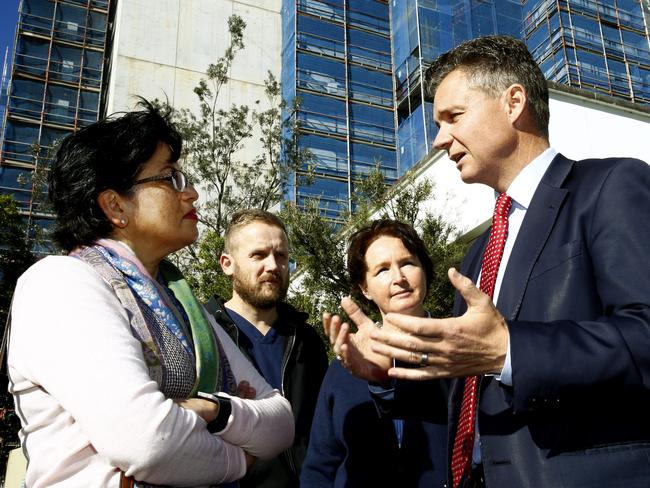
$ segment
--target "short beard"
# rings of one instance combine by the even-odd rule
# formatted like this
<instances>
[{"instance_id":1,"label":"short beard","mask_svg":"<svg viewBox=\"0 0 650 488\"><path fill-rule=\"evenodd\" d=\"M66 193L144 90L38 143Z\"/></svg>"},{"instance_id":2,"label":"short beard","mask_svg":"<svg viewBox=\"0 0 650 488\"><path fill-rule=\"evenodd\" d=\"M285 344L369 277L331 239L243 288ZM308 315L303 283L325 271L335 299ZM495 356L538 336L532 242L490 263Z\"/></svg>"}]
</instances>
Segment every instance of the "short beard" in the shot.
<instances>
[{"instance_id":1,"label":"short beard","mask_svg":"<svg viewBox=\"0 0 650 488\"><path fill-rule=\"evenodd\" d=\"M277 286L269 293L263 293L263 284L257 282L252 284L240 279L235 272L233 276L233 291L237 293L240 298L245 302L256 308L263 310L268 310L273 308L283 301L286 296L288 288L288 279L284 281L280 275L275 275L278 279Z\"/></svg>"}]
</instances>

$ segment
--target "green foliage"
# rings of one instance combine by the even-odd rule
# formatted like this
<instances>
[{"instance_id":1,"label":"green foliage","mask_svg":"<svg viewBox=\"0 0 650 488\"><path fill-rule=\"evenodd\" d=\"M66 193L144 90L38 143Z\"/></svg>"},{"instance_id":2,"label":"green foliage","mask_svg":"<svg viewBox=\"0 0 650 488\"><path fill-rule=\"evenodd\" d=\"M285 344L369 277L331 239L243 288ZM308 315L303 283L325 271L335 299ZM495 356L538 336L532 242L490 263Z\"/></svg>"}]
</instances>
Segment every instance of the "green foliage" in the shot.
<instances>
[{"instance_id":1,"label":"green foliage","mask_svg":"<svg viewBox=\"0 0 650 488\"><path fill-rule=\"evenodd\" d=\"M31 250L33 243L29 237L24 219L20 216L16 202L10 195L1 195L0 200L0 324L3 329L9 309L15 285L18 277L36 260Z\"/></svg>"},{"instance_id":2,"label":"green foliage","mask_svg":"<svg viewBox=\"0 0 650 488\"><path fill-rule=\"evenodd\" d=\"M411 177L405 176L400 185L400 189L396 190L386 182L378 166L368 174L366 178L356 184L356 193L353 198L357 208L355 222L359 225L367 223L372 215L376 213L375 218L390 218L415 226L420 214L422 204L433 194L433 184L427 180L417 182Z\"/></svg>"},{"instance_id":3,"label":"green foliage","mask_svg":"<svg viewBox=\"0 0 650 488\"><path fill-rule=\"evenodd\" d=\"M457 236L457 230L453 224L445 222L440 216L426 215L419 224L420 234L425 244L434 265L434 273L432 282L429 287L429 292L425 303L425 307L433 317L446 317L451 315L455 290L448 278L447 272L450 267L458 267L466 251L467 244L454 240Z\"/></svg>"},{"instance_id":4,"label":"green foliage","mask_svg":"<svg viewBox=\"0 0 650 488\"><path fill-rule=\"evenodd\" d=\"M207 300L214 294L224 297L230 297L232 293L232 286L230 278L224 275L220 266L220 257L224 247L224 239L212 230L208 230L194 246L193 251L197 258L188 263L182 263L181 267L185 269L191 269L191 272L186 275L193 290L199 290L200 295L202 300Z\"/></svg>"},{"instance_id":5,"label":"green foliage","mask_svg":"<svg viewBox=\"0 0 650 488\"><path fill-rule=\"evenodd\" d=\"M33 243L28 236L26 223L19 213L15 200L10 195L1 195L0 201L0 338L4 335L5 326L15 285L19 276L36 260L31 250ZM12 396L7 393L7 377L3 374L0 379L0 461L5 460L9 450L18 445L17 433L20 427L19 421L14 412Z\"/></svg>"},{"instance_id":6,"label":"green foliage","mask_svg":"<svg viewBox=\"0 0 650 488\"><path fill-rule=\"evenodd\" d=\"M323 217L317 201L313 201L305 207L299 208L292 204L287 203L279 215L285 223L289 236L291 257L299 270L298 278L300 285L300 290L295 290L297 294L305 294L314 304L315 310L321 311L337 309L341 299L349 293L350 285L349 279L346 269L345 256L346 246L344 240L339 237L340 225ZM319 315L315 316L310 314L312 319L318 319Z\"/></svg>"}]
</instances>

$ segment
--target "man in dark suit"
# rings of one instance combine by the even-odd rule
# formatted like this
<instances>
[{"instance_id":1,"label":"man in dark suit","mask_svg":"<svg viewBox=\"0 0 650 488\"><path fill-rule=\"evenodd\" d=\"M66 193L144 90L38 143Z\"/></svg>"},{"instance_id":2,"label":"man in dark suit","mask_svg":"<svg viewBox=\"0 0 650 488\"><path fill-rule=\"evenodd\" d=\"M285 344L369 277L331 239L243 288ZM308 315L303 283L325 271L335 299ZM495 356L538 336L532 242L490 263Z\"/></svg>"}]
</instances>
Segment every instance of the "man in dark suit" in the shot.
<instances>
[{"instance_id":1,"label":"man in dark suit","mask_svg":"<svg viewBox=\"0 0 650 488\"><path fill-rule=\"evenodd\" d=\"M324 319L336 351L351 371L378 380L383 378L367 362L385 366L384 356L415 364L420 368L390 368L387 375L398 380L376 402L388 415L426 416L427 407L420 404L416 388L401 388L409 380L458 378L450 382L450 487L650 487L650 167L642 161L624 158L571 161L550 148L548 140L548 90L543 75L523 43L505 36L490 36L466 42L434 61L426 76L430 96L434 97L434 117L439 130L433 146L447 151L466 183L487 183L499 196L491 228L473 244L459 271L451 269L448 276L457 290L454 318L428 320L389 314L379 330L348 300L343 305L360 329L354 336L337 316ZM421 393L432 384L422 382Z\"/></svg>"}]
</instances>

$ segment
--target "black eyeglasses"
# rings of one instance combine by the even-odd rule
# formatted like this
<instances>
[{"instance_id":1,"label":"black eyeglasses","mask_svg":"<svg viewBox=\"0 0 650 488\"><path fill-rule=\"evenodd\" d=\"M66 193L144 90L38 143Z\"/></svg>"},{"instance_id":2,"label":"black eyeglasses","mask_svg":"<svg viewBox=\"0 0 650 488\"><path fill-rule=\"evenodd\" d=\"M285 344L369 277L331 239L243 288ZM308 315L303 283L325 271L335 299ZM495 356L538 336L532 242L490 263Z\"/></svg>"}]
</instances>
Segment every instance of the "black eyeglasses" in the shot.
<instances>
[{"instance_id":1,"label":"black eyeglasses","mask_svg":"<svg viewBox=\"0 0 650 488\"><path fill-rule=\"evenodd\" d=\"M161 175L149 177L138 180L135 181L132 186L136 185L150 182L167 180L171 182L175 190L179 192L184 192L191 183L188 177L180 170L173 168L170 174L166 175Z\"/></svg>"}]
</instances>

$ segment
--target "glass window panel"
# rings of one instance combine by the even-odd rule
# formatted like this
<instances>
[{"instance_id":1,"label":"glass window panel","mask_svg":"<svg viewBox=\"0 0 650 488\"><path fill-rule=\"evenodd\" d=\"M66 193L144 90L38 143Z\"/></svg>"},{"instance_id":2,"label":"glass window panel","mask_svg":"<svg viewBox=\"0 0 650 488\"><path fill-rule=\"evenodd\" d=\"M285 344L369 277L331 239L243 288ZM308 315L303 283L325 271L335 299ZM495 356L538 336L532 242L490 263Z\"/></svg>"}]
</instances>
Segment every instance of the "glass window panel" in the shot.
<instances>
[{"instance_id":1,"label":"glass window panel","mask_svg":"<svg viewBox=\"0 0 650 488\"><path fill-rule=\"evenodd\" d=\"M77 102L78 91L75 89L54 85L48 85L46 95L44 119L49 121L61 124L74 124Z\"/></svg>"},{"instance_id":2,"label":"glass window panel","mask_svg":"<svg viewBox=\"0 0 650 488\"><path fill-rule=\"evenodd\" d=\"M52 128L44 126L41 133L41 145L49 147L53 146L59 141L71 134L71 132L59 129Z\"/></svg>"},{"instance_id":3,"label":"glass window panel","mask_svg":"<svg viewBox=\"0 0 650 488\"><path fill-rule=\"evenodd\" d=\"M633 93L635 100L637 100L650 104L650 70L637 65L630 65L630 69Z\"/></svg>"},{"instance_id":4,"label":"glass window panel","mask_svg":"<svg viewBox=\"0 0 650 488\"><path fill-rule=\"evenodd\" d=\"M329 22L323 21L310 17L299 15L298 18L298 31L321 36L326 38L343 42L344 40L344 30L342 26Z\"/></svg>"},{"instance_id":5,"label":"glass window panel","mask_svg":"<svg viewBox=\"0 0 650 488\"><path fill-rule=\"evenodd\" d=\"M408 54L412 51L409 45L408 32L408 11L407 9L411 2L406 2L393 0L390 2L391 16L391 26L393 57L393 62L397 67L405 63Z\"/></svg>"},{"instance_id":6,"label":"glass window panel","mask_svg":"<svg viewBox=\"0 0 650 488\"><path fill-rule=\"evenodd\" d=\"M325 96L321 96L305 93L301 93L301 105L298 114L299 119L301 123L301 128L334 134L343 135L347 135L347 127L345 105L344 101L330 97Z\"/></svg>"},{"instance_id":7,"label":"glass window panel","mask_svg":"<svg viewBox=\"0 0 650 488\"><path fill-rule=\"evenodd\" d=\"M84 50L83 67L82 75L84 84L89 84L92 86L99 86L101 81L102 73L102 53L90 50Z\"/></svg>"},{"instance_id":8,"label":"glass window panel","mask_svg":"<svg viewBox=\"0 0 650 488\"><path fill-rule=\"evenodd\" d=\"M353 119L373 123L380 126L393 128L394 123L393 111L391 111L362 104L354 103L350 103L350 117Z\"/></svg>"},{"instance_id":9,"label":"glass window panel","mask_svg":"<svg viewBox=\"0 0 650 488\"><path fill-rule=\"evenodd\" d=\"M449 28L452 22L452 17L449 11L426 9L421 7L419 11L420 31L421 41L420 48L423 59L429 62L451 49L454 44L454 39Z\"/></svg>"},{"instance_id":10,"label":"glass window panel","mask_svg":"<svg viewBox=\"0 0 650 488\"><path fill-rule=\"evenodd\" d=\"M23 36L19 36L15 57L15 69L22 73L26 73L37 76L44 76L47 70L47 62L49 46L49 42L39 39L34 39Z\"/></svg>"},{"instance_id":11,"label":"glass window panel","mask_svg":"<svg viewBox=\"0 0 650 488\"><path fill-rule=\"evenodd\" d=\"M3 157L10 160L33 164L34 149L33 145L38 142L38 125L26 123L8 119L5 128L3 153Z\"/></svg>"},{"instance_id":12,"label":"glass window panel","mask_svg":"<svg viewBox=\"0 0 650 488\"><path fill-rule=\"evenodd\" d=\"M91 11L88 21L88 27L98 31L102 32L106 30L106 14L95 11Z\"/></svg>"},{"instance_id":13,"label":"glass window panel","mask_svg":"<svg viewBox=\"0 0 650 488\"><path fill-rule=\"evenodd\" d=\"M306 12L324 18L332 20L343 21L344 17L342 5L343 6L342 0L298 0L297 4L299 11Z\"/></svg>"},{"instance_id":14,"label":"glass window panel","mask_svg":"<svg viewBox=\"0 0 650 488\"><path fill-rule=\"evenodd\" d=\"M351 155L353 160L359 162L369 164L375 164L380 161L382 165L390 167L396 167L396 155L394 150L365 144L357 142L353 142L351 145Z\"/></svg>"},{"instance_id":15,"label":"glass window panel","mask_svg":"<svg viewBox=\"0 0 650 488\"><path fill-rule=\"evenodd\" d=\"M608 89L609 87L609 78L608 76L604 57L596 54L581 50L576 49L576 53L578 60L577 64L580 71L581 83Z\"/></svg>"},{"instance_id":16,"label":"glass window panel","mask_svg":"<svg viewBox=\"0 0 650 488\"><path fill-rule=\"evenodd\" d=\"M388 70L391 68L390 49L390 43L388 39L380 36L356 30L357 29L348 29L349 42L348 47L350 60L356 62L369 65Z\"/></svg>"},{"instance_id":17,"label":"glass window panel","mask_svg":"<svg viewBox=\"0 0 650 488\"><path fill-rule=\"evenodd\" d=\"M345 117L346 113L345 106L345 101L331 97L305 93L301 93L300 98L301 102L299 107L304 110L336 116Z\"/></svg>"},{"instance_id":18,"label":"glass window panel","mask_svg":"<svg viewBox=\"0 0 650 488\"><path fill-rule=\"evenodd\" d=\"M351 160L352 170L355 175L364 175L375 169L378 165L385 177L391 181L397 178L397 170L396 155L395 151L390 149L367 145L360 142L353 142L351 145Z\"/></svg>"},{"instance_id":19,"label":"glass window panel","mask_svg":"<svg viewBox=\"0 0 650 488\"><path fill-rule=\"evenodd\" d=\"M15 199L19 206L23 208L29 204L32 196L32 172L30 169L18 168L6 165L0 166L0 193L10 195Z\"/></svg>"},{"instance_id":20,"label":"glass window panel","mask_svg":"<svg viewBox=\"0 0 650 488\"><path fill-rule=\"evenodd\" d=\"M297 85L302 88L340 96L345 96L345 64L325 58L312 56L306 54L298 53Z\"/></svg>"},{"instance_id":21,"label":"glass window panel","mask_svg":"<svg viewBox=\"0 0 650 488\"><path fill-rule=\"evenodd\" d=\"M86 125L98 121L99 95L97 92L91 92L81 90L80 95L78 118L80 125Z\"/></svg>"},{"instance_id":22,"label":"glass window panel","mask_svg":"<svg viewBox=\"0 0 650 488\"><path fill-rule=\"evenodd\" d=\"M53 14L54 8L54 3L52 2L40 0L23 0L23 12L26 13L31 14L42 17L48 17L51 19Z\"/></svg>"},{"instance_id":23,"label":"glass window panel","mask_svg":"<svg viewBox=\"0 0 650 488\"><path fill-rule=\"evenodd\" d=\"M377 51L388 54L390 50L390 40L385 37L369 33L355 29L348 29L348 38L350 43L354 45L361 46Z\"/></svg>"},{"instance_id":24,"label":"glass window panel","mask_svg":"<svg viewBox=\"0 0 650 488\"><path fill-rule=\"evenodd\" d=\"M632 32L623 29L621 32L623 40L625 53L627 58L632 61L642 63L646 65L650 63L650 50L648 40L645 36Z\"/></svg>"},{"instance_id":25,"label":"glass window panel","mask_svg":"<svg viewBox=\"0 0 650 488\"><path fill-rule=\"evenodd\" d=\"M388 20L389 15L388 8L385 2L374 0L355 0L348 5L354 6L354 9L365 13L368 15L381 19Z\"/></svg>"},{"instance_id":26,"label":"glass window panel","mask_svg":"<svg viewBox=\"0 0 650 488\"><path fill-rule=\"evenodd\" d=\"M78 83L81 72L81 65L83 50L76 48L53 44L51 52L51 62L49 71L52 78L58 80L74 83Z\"/></svg>"},{"instance_id":27,"label":"glass window panel","mask_svg":"<svg viewBox=\"0 0 650 488\"><path fill-rule=\"evenodd\" d=\"M44 83L31 80L15 79L12 84L8 107L9 112L32 118L39 118L41 109L44 89Z\"/></svg>"},{"instance_id":28,"label":"glass window panel","mask_svg":"<svg viewBox=\"0 0 650 488\"><path fill-rule=\"evenodd\" d=\"M374 0L357 0L348 3L348 24L374 30L380 33L389 34L389 26L388 22L389 16L389 11L388 7L385 3Z\"/></svg>"},{"instance_id":29,"label":"glass window panel","mask_svg":"<svg viewBox=\"0 0 650 488\"><path fill-rule=\"evenodd\" d=\"M394 121L393 112L391 111L356 103L350 103L350 130L353 137L386 144L394 144L395 140Z\"/></svg>"},{"instance_id":30,"label":"glass window panel","mask_svg":"<svg viewBox=\"0 0 650 488\"><path fill-rule=\"evenodd\" d=\"M54 33L55 37L66 40L80 42L86 37L86 20L87 10L73 5L61 3L57 3L55 14L56 22L55 20Z\"/></svg>"},{"instance_id":31,"label":"glass window panel","mask_svg":"<svg viewBox=\"0 0 650 488\"><path fill-rule=\"evenodd\" d=\"M321 74L327 77L329 82L339 82L345 79L345 66L343 63L333 60L302 53L298 53L297 58L298 70L302 71L309 74ZM330 88L345 88L343 83L343 87L335 86Z\"/></svg>"},{"instance_id":32,"label":"glass window panel","mask_svg":"<svg viewBox=\"0 0 650 488\"><path fill-rule=\"evenodd\" d=\"M550 54L552 46L549 42L549 33L546 23L541 23L532 33L526 42L529 50L538 61L544 58Z\"/></svg>"},{"instance_id":33,"label":"glass window panel","mask_svg":"<svg viewBox=\"0 0 650 488\"><path fill-rule=\"evenodd\" d=\"M312 185L305 185L298 189L298 194L314 196L322 196L325 198L336 200L347 200L348 196L348 186L347 182L323 177L316 177Z\"/></svg>"},{"instance_id":34,"label":"glass window panel","mask_svg":"<svg viewBox=\"0 0 650 488\"><path fill-rule=\"evenodd\" d=\"M0 168L0 188L4 189L10 189L31 190L32 182L32 170L23 168L12 167L7 165L2 165Z\"/></svg>"},{"instance_id":35,"label":"glass window panel","mask_svg":"<svg viewBox=\"0 0 650 488\"><path fill-rule=\"evenodd\" d=\"M422 104L398 127L399 168L400 177L426 154L426 147L424 133L424 123L422 109Z\"/></svg>"},{"instance_id":36,"label":"glass window panel","mask_svg":"<svg viewBox=\"0 0 650 488\"><path fill-rule=\"evenodd\" d=\"M297 201L298 205L304 205L311 200L318 199L321 209L326 216L330 218L338 218L340 214L348 209L349 194L347 182L325 178L317 177L312 185L302 184L297 189Z\"/></svg>"},{"instance_id":37,"label":"glass window panel","mask_svg":"<svg viewBox=\"0 0 650 488\"><path fill-rule=\"evenodd\" d=\"M325 173L344 176L348 174L347 146L346 142L342 140L331 138L305 134L300 136L300 146L309 149L316 161L316 166L315 170L320 173Z\"/></svg>"},{"instance_id":38,"label":"glass window panel","mask_svg":"<svg viewBox=\"0 0 650 488\"><path fill-rule=\"evenodd\" d=\"M54 12L54 3L40 0L23 0L22 15L20 19L21 28L29 32L33 32L45 35L49 35L51 31L51 22Z\"/></svg>"},{"instance_id":39,"label":"glass window panel","mask_svg":"<svg viewBox=\"0 0 650 488\"><path fill-rule=\"evenodd\" d=\"M358 66L350 66L349 69L350 80L349 91L352 98L359 100L386 106L392 106L392 83L390 75Z\"/></svg>"}]
</instances>

